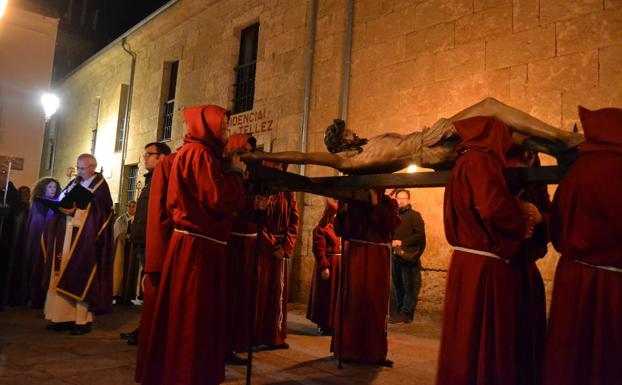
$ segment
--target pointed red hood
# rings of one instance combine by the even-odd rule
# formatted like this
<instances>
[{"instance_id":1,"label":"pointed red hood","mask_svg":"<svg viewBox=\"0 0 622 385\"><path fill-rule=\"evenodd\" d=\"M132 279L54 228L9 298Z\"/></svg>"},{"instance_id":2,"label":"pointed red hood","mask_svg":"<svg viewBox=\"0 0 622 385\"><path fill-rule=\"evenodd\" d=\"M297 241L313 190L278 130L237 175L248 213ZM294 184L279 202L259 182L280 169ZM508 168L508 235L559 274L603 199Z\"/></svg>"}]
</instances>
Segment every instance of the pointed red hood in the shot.
<instances>
[{"instance_id":1,"label":"pointed red hood","mask_svg":"<svg viewBox=\"0 0 622 385\"><path fill-rule=\"evenodd\" d=\"M334 217L337 212L337 203L333 200L331 199L327 199L326 202L325 208L321 219L320 222L321 225L326 226L334 221Z\"/></svg>"},{"instance_id":2,"label":"pointed red hood","mask_svg":"<svg viewBox=\"0 0 622 385\"><path fill-rule=\"evenodd\" d=\"M586 140L585 142L580 145L580 153L603 151L622 152L622 109L618 108L605 108L593 111L587 109L579 105L579 114Z\"/></svg>"},{"instance_id":3,"label":"pointed red hood","mask_svg":"<svg viewBox=\"0 0 622 385\"><path fill-rule=\"evenodd\" d=\"M225 109L214 105L203 105L183 109L184 118L188 131L184 137L184 143L199 143L203 144L212 150L216 154L221 156L224 145L222 138L222 130L221 125L223 117L229 112Z\"/></svg>"},{"instance_id":4,"label":"pointed red hood","mask_svg":"<svg viewBox=\"0 0 622 385\"><path fill-rule=\"evenodd\" d=\"M255 140L251 135L247 134L234 134L227 137L227 142L224 149L224 154L227 155L236 151L252 151L254 146L251 142L251 139Z\"/></svg>"},{"instance_id":5,"label":"pointed red hood","mask_svg":"<svg viewBox=\"0 0 622 385\"><path fill-rule=\"evenodd\" d=\"M454 127L463 141L456 147L458 152L468 149L473 150L490 153L497 157L505 168L507 164L506 154L512 147L511 129L506 124L493 117L478 116L455 122Z\"/></svg>"}]
</instances>

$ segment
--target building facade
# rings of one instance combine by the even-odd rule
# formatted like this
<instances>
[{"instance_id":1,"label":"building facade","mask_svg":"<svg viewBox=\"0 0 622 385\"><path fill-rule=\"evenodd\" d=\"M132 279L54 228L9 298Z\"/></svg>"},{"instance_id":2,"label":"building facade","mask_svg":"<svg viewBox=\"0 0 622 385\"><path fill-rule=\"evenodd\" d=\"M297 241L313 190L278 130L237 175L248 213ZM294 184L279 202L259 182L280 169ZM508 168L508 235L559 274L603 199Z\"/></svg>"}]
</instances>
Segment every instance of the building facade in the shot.
<instances>
[{"instance_id":1,"label":"building facade","mask_svg":"<svg viewBox=\"0 0 622 385\"><path fill-rule=\"evenodd\" d=\"M163 139L173 148L180 146L185 129L180 109L197 104L217 104L232 109L231 130L253 133L266 151L299 150L324 152L323 133L334 118L342 116L362 138L385 132L415 132L490 95L568 131L578 121L577 104L592 108L622 105L619 64L622 59L622 3L616 0L571 2L560 0L427 0L423 1L249 0L173 0L73 72L58 87L63 106L45 140L49 143L42 158L54 160L42 166L42 174L53 174L64 182L79 153L94 152L112 189L113 196L121 206L138 192L144 168L140 161L144 144ZM424 270L419 310L433 314L440 314L451 250L444 237L442 218L443 188L413 190L413 206L424 215L429 243L422 259ZM293 300L305 302L313 267L310 234L323 210L323 198L301 193L298 204L302 215L301 238L293 263L290 285ZM546 280L551 281L557 257L552 251L540 264ZM332 169L312 165L303 170L307 176L335 175Z\"/></svg>"},{"instance_id":2,"label":"building facade","mask_svg":"<svg viewBox=\"0 0 622 385\"><path fill-rule=\"evenodd\" d=\"M40 98L43 93L49 90L52 72L52 67L58 24L58 19L46 16L9 4L0 21L0 162L6 163L9 157L15 158L11 179L16 186L25 185L31 187L38 179L40 161L45 123L45 117Z\"/></svg>"}]
</instances>

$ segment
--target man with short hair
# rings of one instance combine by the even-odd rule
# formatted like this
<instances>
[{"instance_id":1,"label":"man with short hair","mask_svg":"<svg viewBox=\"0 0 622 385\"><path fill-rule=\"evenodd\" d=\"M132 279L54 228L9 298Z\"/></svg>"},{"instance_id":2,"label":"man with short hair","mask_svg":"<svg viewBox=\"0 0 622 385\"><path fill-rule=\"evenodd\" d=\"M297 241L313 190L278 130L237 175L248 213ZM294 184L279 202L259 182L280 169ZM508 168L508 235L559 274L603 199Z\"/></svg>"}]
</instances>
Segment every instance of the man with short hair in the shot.
<instances>
[{"instance_id":1,"label":"man with short hair","mask_svg":"<svg viewBox=\"0 0 622 385\"><path fill-rule=\"evenodd\" d=\"M81 154L77 160L77 175L61 193L60 200L79 185L93 193L92 199L83 210L75 205L71 209L59 208L60 214L55 215L46 225L42 241L42 253L51 259L51 278L44 311L46 319L52 321L48 329L57 331L72 330L71 335L82 335L90 332L94 313L104 313L112 311L112 259L113 253L112 200L108 186L103 176L96 172L97 162L92 154Z\"/></svg>"},{"instance_id":2,"label":"man with short hair","mask_svg":"<svg viewBox=\"0 0 622 385\"><path fill-rule=\"evenodd\" d=\"M410 202L410 192L405 189L398 189L396 195L401 223L393 233L392 248L392 279L396 296L396 309L399 313L390 319L390 323L410 323L413 319L418 295L421 285L421 269L420 258L425 248L426 242L424 222L420 213L412 209Z\"/></svg>"},{"instance_id":3,"label":"man with short hair","mask_svg":"<svg viewBox=\"0 0 622 385\"><path fill-rule=\"evenodd\" d=\"M136 205L136 211L130 235L130 239L133 245L134 252L140 263L140 265L144 270L145 262L146 230L147 226L147 218L148 204L151 181L155 167L166 156L172 153L169 146L164 143L156 142L146 144L143 156L144 163L147 171L145 175L145 185L141 192ZM137 327L133 332L121 335L122 338L127 339L129 345L137 345L139 329Z\"/></svg>"}]
</instances>

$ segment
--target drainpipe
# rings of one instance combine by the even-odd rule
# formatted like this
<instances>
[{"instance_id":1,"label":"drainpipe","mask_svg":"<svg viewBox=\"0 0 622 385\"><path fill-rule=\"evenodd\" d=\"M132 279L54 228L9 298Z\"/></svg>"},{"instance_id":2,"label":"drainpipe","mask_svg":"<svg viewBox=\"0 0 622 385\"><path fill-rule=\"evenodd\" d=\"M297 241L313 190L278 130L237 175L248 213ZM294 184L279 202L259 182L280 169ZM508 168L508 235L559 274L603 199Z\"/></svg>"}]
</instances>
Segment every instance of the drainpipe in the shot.
<instances>
[{"instance_id":1,"label":"drainpipe","mask_svg":"<svg viewBox=\"0 0 622 385\"><path fill-rule=\"evenodd\" d=\"M311 0L310 5L310 22L307 40L307 46L306 67L305 78L304 101L303 108L301 148L300 148L303 153L307 151L308 131L310 110L311 88L312 84L313 64L315 45L315 41L317 26L317 10L318 0ZM302 164L300 168L300 174L305 176L306 165Z\"/></svg>"},{"instance_id":2,"label":"drainpipe","mask_svg":"<svg viewBox=\"0 0 622 385\"><path fill-rule=\"evenodd\" d=\"M352 38L353 30L353 19L355 0L348 0L346 27L346 31L343 56L342 81L341 103L340 110L340 118L345 121L346 121L348 110L349 90L351 59Z\"/></svg>"},{"instance_id":3,"label":"drainpipe","mask_svg":"<svg viewBox=\"0 0 622 385\"><path fill-rule=\"evenodd\" d=\"M118 196L117 203L121 204L123 180L124 176L124 170L129 134L129 122L131 105L135 73L136 59L136 53L132 51L127 42L127 38L125 37L121 41L123 50L129 55L131 56L131 63L130 78L125 105L125 111L123 121L123 141L121 155L121 161L119 183Z\"/></svg>"}]
</instances>

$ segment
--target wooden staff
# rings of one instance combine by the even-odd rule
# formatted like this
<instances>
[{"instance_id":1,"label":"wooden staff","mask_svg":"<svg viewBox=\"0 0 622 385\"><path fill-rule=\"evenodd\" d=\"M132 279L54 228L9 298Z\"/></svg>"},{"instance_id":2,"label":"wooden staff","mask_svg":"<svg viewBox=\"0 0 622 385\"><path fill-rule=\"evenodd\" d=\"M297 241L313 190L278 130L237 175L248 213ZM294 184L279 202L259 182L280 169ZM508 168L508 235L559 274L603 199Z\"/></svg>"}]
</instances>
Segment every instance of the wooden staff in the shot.
<instances>
[{"instance_id":1,"label":"wooden staff","mask_svg":"<svg viewBox=\"0 0 622 385\"><path fill-rule=\"evenodd\" d=\"M253 351L255 332L255 322L257 310L258 290L257 291L258 284L260 248L259 246L260 238L265 226L265 210L260 210L257 216L257 236L255 242L255 246L252 273L253 273L251 287L251 296L249 316L249 334L247 358L246 385L250 385L252 378Z\"/></svg>"}]
</instances>

